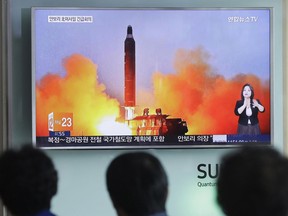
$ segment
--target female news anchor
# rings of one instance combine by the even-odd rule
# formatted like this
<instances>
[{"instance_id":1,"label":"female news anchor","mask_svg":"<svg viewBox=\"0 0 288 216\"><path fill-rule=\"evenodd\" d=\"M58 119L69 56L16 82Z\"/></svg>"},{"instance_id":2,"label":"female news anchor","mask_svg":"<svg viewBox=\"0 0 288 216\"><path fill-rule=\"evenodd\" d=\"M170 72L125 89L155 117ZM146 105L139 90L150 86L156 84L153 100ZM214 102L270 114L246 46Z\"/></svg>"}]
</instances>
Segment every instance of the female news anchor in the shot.
<instances>
[{"instance_id":1,"label":"female news anchor","mask_svg":"<svg viewBox=\"0 0 288 216\"><path fill-rule=\"evenodd\" d=\"M235 115L239 116L238 123L238 127L237 132L238 134L257 135L261 133L259 125L258 114L258 112L264 112L265 110L264 106L262 105L258 99L254 99L254 91L253 87L249 84L245 84L242 88L241 95L241 100L237 100L234 111Z\"/></svg>"}]
</instances>

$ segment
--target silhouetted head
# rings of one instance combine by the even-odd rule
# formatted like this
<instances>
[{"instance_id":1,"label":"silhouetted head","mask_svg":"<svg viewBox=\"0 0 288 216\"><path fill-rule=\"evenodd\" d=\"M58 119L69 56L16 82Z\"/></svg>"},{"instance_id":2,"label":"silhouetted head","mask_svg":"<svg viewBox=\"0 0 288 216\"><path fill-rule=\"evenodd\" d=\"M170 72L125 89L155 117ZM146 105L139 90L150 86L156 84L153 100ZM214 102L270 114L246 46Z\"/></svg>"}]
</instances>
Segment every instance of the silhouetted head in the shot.
<instances>
[{"instance_id":1,"label":"silhouetted head","mask_svg":"<svg viewBox=\"0 0 288 216\"><path fill-rule=\"evenodd\" d=\"M274 149L266 147L261 147L245 147L232 153L228 154L222 158L220 168L220 173L217 184L218 201L224 212L228 216L287 216L288 210L288 160Z\"/></svg>"},{"instance_id":2,"label":"silhouetted head","mask_svg":"<svg viewBox=\"0 0 288 216\"><path fill-rule=\"evenodd\" d=\"M132 153L126 153L117 157L112 161L107 170L106 177L107 188L114 206L118 213L125 212L125 215L134 216L143 216L155 213L164 212L168 189L168 180L164 169L158 159L152 155L144 152L134 152Z\"/></svg>"},{"instance_id":3,"label":"silhouetted head","mask_svg":"<svg viewBox=\"0 0 288 216\"><path fill-rule=\"evenodd\" d=\"M52 197L57 193L57 172L54 167L52 160L43 152L39 149L35 149L31 146L26 146L19 150L9 150L3 153L0 157L0 196L3 202L3 203L12 214L20 216L34 214L43 210L49 210Z\"/></svg>"}]
</instances>

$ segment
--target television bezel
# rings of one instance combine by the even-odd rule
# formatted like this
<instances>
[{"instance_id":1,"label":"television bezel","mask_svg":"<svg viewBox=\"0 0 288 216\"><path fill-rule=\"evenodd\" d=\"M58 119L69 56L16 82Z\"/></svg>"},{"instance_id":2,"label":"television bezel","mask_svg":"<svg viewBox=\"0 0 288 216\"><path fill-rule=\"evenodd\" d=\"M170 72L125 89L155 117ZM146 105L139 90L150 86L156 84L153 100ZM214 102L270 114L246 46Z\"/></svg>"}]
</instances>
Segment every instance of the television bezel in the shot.
<instances>
[{"instance_id":1,"label":"television bezel","mask_svg":"<svg viewBox=\"0 0 288 216\"><path fill-rule=\"evenodd\" d=\"M105 145L98 146L93 144L89 145L83 145L79 144L64 146L66 145L57 145L51 144L51 146L42 146L36 143L36 92L35 94L36 86L36 82L35 75L36 71L35 66L35 58L34 21L35 23L34 11L39 9L42 10L90 10L139 10L183 10L187 11L188 10L269 10L270 42L269 40L270 46L270 78L269 79L270 89L270 144L257 143L253 143L253 145L262 146L273 146L274 136L274 121L273 112L274 114L273 105L273 100L274 82L273 84L274 78L273 61L274 57L273 46L273 7L254 7L249 7L140 7L142 8L134 7L125 7L121 8L107 7L31 7L31 33L32 73L32 133L32 141L34 146L38 148L47 149L116 149L184 149L203 148L207 149L220 148L235 148L252 143L243 143L237 142L237 144L229 144L220 142L216 144L212 143L204 144L179 144L179 143L168 145L167 144L161 145L154 144L153 142L148 145L147 144L131 145ZM190 135L193 136L207 136L205 135Z\"/></svg>"}]
</instances>

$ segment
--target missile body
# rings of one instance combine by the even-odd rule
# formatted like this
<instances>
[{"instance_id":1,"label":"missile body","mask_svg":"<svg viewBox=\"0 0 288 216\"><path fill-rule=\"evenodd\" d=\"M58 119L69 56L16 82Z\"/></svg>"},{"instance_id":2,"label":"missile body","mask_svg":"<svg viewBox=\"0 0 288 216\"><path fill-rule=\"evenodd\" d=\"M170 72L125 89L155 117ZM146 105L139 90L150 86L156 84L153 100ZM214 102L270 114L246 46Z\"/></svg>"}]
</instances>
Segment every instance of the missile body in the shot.
<instances>
[{"instance_id":1,"label":"missile body","mask_svg":"<svg viewBox=\"0 0 288 216\"><path fill-rule=\"evenodd\" d=\"M135 74L135 41L133 37L132 28L133 27L129 25L127 28L127 35L124 44L125 55L124 59L125 63L125 74L124 95L124 106L127 108L132 107L130 108L135 107Z\"/></svg>"}]
</instances>

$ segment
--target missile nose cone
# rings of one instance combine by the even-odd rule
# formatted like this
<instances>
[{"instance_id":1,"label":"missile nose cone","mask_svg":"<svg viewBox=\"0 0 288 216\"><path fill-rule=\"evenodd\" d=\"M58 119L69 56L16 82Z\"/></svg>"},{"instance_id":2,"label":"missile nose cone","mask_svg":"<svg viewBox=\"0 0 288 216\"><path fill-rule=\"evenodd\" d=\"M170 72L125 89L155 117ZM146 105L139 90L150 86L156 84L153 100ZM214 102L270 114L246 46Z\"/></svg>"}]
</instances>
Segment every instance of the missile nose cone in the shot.
<instances>
[{"instance_id":1,"label":"missile nose cone","mask_svg":"<svg viewBox=\"0 0 288 216\"><path fill-rule=\"evenodd\" d=\"M132 36L132 26L130 24L127 28L127 34L131 34Z\"/></svg>"}]
</instances>

